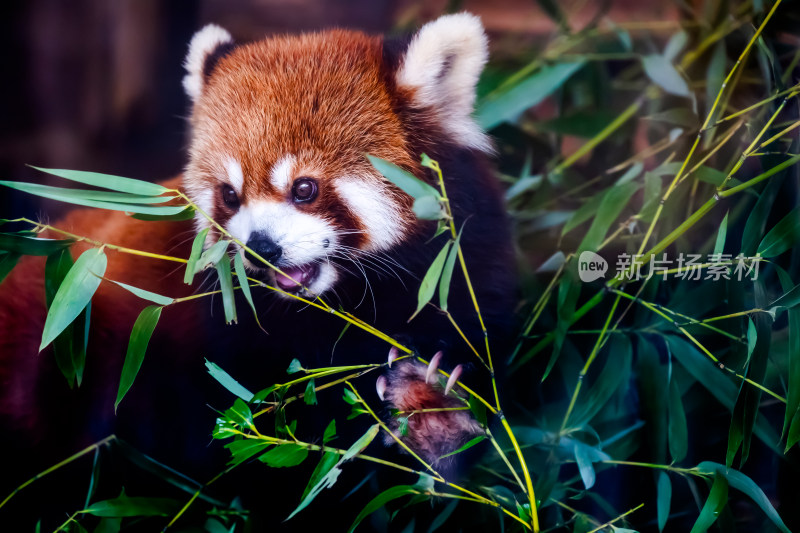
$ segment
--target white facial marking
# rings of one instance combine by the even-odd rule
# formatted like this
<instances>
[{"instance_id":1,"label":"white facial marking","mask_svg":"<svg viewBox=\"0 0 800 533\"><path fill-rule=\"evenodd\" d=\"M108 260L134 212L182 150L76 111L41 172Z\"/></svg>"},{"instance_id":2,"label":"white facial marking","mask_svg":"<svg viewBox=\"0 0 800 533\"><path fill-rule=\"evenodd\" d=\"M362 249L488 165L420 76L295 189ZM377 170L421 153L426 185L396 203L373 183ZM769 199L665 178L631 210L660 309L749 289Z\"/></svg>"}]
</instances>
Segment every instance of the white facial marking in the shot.
<instances>
[{"instance_id":1,"label":"white facial marking","mask_svg":"<svg viewBox=\"0 0 800 533\"><path fill-rule=\"evenodd\" d=\"M244 178L242 169L240 163L232 157L227 157L225 166L227 173L228 182L238 194L241 196Z\"/></svg>"},{"instance_id":2,"label":"white facial marking","mask_svg":"<svg viewBox=\"0 0 800 533\"><path fill-rule=\"evenodd\" d=\"M233 236L245 243L254 233L264 233L283 249L281 264L288 266L299 266L326 259L327 255L337 242L336 232L334 227L324 219L301 211L293 206L281 202L267 201L255 201L242 206L239 210L228 222L227 228ZM328 245L324 245L327 239Z\"/></svg>"},{"instance_id":3,"label":"white facial marking","mask_svg":"<svg viewBox=\"0 0 800 533\"><path fill-rule=\"evenodd\" d=\"M390 189L373 178L357 178L351 177L335 180L335 188L346 206L358 217L365 229L365 235L368 240L365 249L369 251L375 251L386 250L401 240L404 232L404 224L402 219L397 216L401 208L393 198Z\"/></svg>"},{"instance_id":4,"label":"white facial marking","mask_svg":"<svg viewBox=\"0 0 800 533\"><path fill-rule=\"evenodd\" d=\"M295 157L291 155L286 155L277 162L274 166L271 173L270 180L271 184L279 191L288 191L293 181L293 169L295 161Z\"/></svg>"}]
</instances>

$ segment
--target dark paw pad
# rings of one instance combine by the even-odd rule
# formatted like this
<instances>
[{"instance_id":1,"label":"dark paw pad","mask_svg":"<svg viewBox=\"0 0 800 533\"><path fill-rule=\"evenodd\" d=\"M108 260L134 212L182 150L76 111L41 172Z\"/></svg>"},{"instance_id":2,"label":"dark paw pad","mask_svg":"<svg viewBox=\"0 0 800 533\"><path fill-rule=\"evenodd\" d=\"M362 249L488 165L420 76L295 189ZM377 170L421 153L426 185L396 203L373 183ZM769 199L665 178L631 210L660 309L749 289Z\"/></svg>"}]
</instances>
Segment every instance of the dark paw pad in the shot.
<instances>
[{"instance_id":1,"label":"dark paw pad","mask_svg":"<svg viewBox=\"0 0 800 533\"><path fill-rule=\"evenodd\" d=\"M389 357L390 371L377 379L377 393L394 412L387 424L394 434L430 464L438 463L441 457L457 449L483 431L463 401L458 398L453 390L462 372L461 365L456 366L448 379L437 369L442 356L441 352L437 353L428 366L412 360L404 360L391 365L397 353L393 349ZM396 442L387 434L386 439L387 445Z\"/></svg>"}]
</instances>

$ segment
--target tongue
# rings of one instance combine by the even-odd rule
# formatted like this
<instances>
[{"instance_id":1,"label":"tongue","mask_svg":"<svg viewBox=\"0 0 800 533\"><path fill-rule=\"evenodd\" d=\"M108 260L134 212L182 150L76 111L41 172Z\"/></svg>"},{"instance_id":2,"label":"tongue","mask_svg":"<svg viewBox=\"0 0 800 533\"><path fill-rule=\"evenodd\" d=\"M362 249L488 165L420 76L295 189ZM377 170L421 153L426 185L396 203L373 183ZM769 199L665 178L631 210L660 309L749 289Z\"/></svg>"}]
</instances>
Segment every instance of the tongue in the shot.
<instances>
[{"instance_id":1,"label":"tongue","mask_svg":"<svg viewBox=\"0 0 800 533\"><path fill-rule=\"evenodd\" d=\"M286 276L279 274L276 275L276 283L281 289L286 290L299 289L300 287L294 282L298 282L301 284L305 284L307 280L310 271L310 267L288 267L282 269Z\"/></svg>"}]
</instances>

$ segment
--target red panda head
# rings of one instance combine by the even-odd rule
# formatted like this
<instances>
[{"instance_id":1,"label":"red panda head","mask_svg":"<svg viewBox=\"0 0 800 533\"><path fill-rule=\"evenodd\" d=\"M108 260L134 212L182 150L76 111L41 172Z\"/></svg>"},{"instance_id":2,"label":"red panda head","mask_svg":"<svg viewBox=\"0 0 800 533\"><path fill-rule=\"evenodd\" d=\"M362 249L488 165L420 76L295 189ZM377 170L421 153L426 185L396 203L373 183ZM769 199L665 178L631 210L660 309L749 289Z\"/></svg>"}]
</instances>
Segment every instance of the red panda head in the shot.
<instances>
[{"instance_id":1,"label":"red panda head","mask_svg":"<svg viewBox=\"0 0 800 533\"><path fill-rule=\"evenodd\" d=\"M490 151L488 140L471 117L475 95L475 86L487 57L487 41L479 19L467 13L443 17L424 26L396 57L385 39L349 31L334 31L290 37L276 37L236 46L228 33L218 26L208 25L193 37L186 61L185 89L193 101L191 142L184 182L188 195L228 232L317 295L333 288L342 274L341 260L389 251L420 231L411 209L412 199L381 176L370 164L364 154L376 155L422 176L415 147L420 139L436 139L470 149ZM269 269L267 275L284 290L300 290L299 286ZM200 214L195 222L199 231L210 223ZM257 270L262 264L248 260L247 266ZM410 112L419 120L407 120Z\"/></svg>"}]
</instances>

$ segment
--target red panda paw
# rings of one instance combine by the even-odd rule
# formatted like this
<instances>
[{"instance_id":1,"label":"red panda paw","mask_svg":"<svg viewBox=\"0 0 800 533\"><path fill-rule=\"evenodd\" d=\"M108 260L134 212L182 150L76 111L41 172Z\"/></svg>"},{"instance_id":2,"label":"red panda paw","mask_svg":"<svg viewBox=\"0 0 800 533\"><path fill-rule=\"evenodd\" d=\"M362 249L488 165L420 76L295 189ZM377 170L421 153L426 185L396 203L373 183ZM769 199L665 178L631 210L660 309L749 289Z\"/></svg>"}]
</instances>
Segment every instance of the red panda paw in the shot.
<instances>
[{"instance_id":1,"label":"red panda paw","mask_svg":"<svg viewBox=\"0 0 800 533\"><path fill-rule=\"evenodd\" d=\"M387 424L392 432L429 464L447 469L452 461L447 459L440 461L443 456L458 449L471 439L484 432L467 407L464 401L457 396L453 389L463 370L461 365L456 366L447 380L437 369L443 353L438 351L428 366L412 360L401 361L391 366L398 353L393 349L389 355L390 371L378 378L376 385L378 396L390 407L391 415ZM385 441L387 445L395 444L395 438L386 434Z\"/></svg>"}]
</instances>

